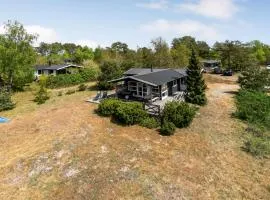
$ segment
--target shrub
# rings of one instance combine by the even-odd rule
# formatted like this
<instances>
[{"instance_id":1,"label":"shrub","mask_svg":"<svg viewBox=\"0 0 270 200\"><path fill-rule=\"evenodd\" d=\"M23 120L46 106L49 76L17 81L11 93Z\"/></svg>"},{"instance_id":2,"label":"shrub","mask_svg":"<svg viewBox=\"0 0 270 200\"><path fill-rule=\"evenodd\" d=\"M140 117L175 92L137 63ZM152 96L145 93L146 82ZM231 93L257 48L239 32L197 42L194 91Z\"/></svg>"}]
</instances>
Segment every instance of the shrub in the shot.
<instances>
[{"instance_id":1,"label":"shrub","mask_svg":"<svg viewBox=\"0 0 270 200\"><path fill-rule=\"evenodd\" d=\"M77 90L71 89L69 90L64 94L69 95L74 94L76 91Z\"/></svg>"},{"instance_id":2,"label":"shrub","mask_svg":"<svg viewBox=\"0 0 270 200\"><path fill-rule=\"evenodd\" d=\"M180 102L174 101L166 104L162 114L163 120L174 123L175 126L179 128L181 128L189 126L193 119L196 113L196 109L188 104L184 102Z\"/></svg>"},{"instance_id":3,"label":"shrub","mask_svg":"<svg viewBox=\"0 0 270 200\"><path fill-rule=\"evenodd\" d=\"M101 72L100 73L98 77L98 81L97 86L99 89L100 90L108 90L113 89L113 85L112 83L108 83L108 81L118 78L122 76L122 71L120 66L118 62L114 61L105 61L100 67Z\"/></svg>"},{"instance_id":4,"label":"shrub","mask_svg":"<svg viewBox=\"0 0 270 200\"><path fill-rule=\"evenodd\" d=\"M85 68L87 69L80 70L80 72L79 73L82 78L85 82L91 81L95 81L97 79L98 73L97 69L91 68Z\"/></svg>"},{"instance_id":5,"label":"shrub","mask_svg":"<svg viewBox=\"0 0 270 200\"><path fill-rule=\"evenodd\" d=\"M237 109L235 113L236 116L241 119L244 120L248 121L250 123L261 125L263 125L269 128L270 126L270 97L264 93L258 92L252 91L254 92L244 90L240 90L240 91L236 97L236 105Z\"/></svg>"},{"instance_id":6,"label":"shrub","mask_svg":"<svg viewBox=\"0 0 270 200\"><path fill-rule=\"evenodd\" d=\"M40 89L39 90L36 94L34 101L38 103L36 104L43 104L50 98L46 89L43 85L40 85Z\"/></svg>"},{"instance_id":7,"label":"shrub","mask_svg":"<svg viewBox=\"0 0 270 200\"><path fill-rule=\"evenodd\" d=\"M80 70L78 73L72 74L62 74L55 76L49 76L47 82L47 87L52 88L66 87L90 81L92 81L96 80L97 76L97 74L96 70L92 69L82 69L84 70Z\"/></svg>"},{"instance_id":8,"label":"shrub","mask_svg":"<svg viewBox=\"0 0 270 200\"><path fill-rule=\"evenodd\" d=\"M144 111L141 103L133 102L131 103L123 103L118 106L115 113L113 115L114 119L118 121L120 123L126 125L132 125L140 123L143 120L141 119L145 119L148 115L145 110Z\"/></svg>"},{"instance_id":9,"label":"shrub","mask_svg":"<svg viewBox=\"0 0 270 200\"><path fill-rule=\"evenodd\" d=\"M79 84L78 91L84 91L88 88L87 87L85 84L81 84L80 86Z\"/></svg>"},{"instance_id":10,"label":"shrub","mask_svg":"<svg viewBox=\"0 0 270 200\"><path fill-rule=\"evenodd\" d=\"M244 71L242 73L239 77L238 81L242 89L248 90L259 91L263 92L266 91L266 86L269 86L270 75L269 71L265 69L263 71L259 66L257 67L251 67Z\"/></svg>"},{"instance_id":11,"label":"shrub","mask_svg":"<svg viewBox=\"0 0 270 200\"><path fill-rule=\"evenodd\" d=\"M16 105L12 102L11 98L11 94L5 90L3 89L1 90L0 91L0 112L2 111L9 110L13 109L15 106Z\"/></svg>"},{"instance_id":12,"label":"shrub","mask_svg":"<svg viewBox=\"0 0 270 200\"><path fill-rule=\"evenodd\" d=\"M122 104L123 102L117 99L106 99L102 101L99 105L97 111L97 113L103 116L110 116L114 114L119 106L120 106L121 102Z\"/></svg>"},{"instance_id":13,"label":"shrub","mask_svg":"<svg viewBox=\"0 0 270 200\"><path fill-rule=\"evenodd\" d=\"M140 126L145 127L150 129L154 129L159 127L160 125L158 121L156 121L158 120L152 117L148 117L144 119L140 122Z\"/></svg>"},{"instance_id":14,"label":"shrub","mask_svg":"<svg viewBox=\"0 0 270 200\"><path fill-rule=\"evenodd\" d=\"M161 134L167 136L173 135L176 129L176 125L175 127L174 123L166 121L164 121L161 126L160 131Z\"/></svg>"},{"instance_id":15,"label":"shrub","mask_svg":"<svg viewBox=\"0 0 270 200\"><path fill-rule=\"evenodd\" d=\"M255 156L263 157L269 155L270 155L270 138L266 136L260 137L255 136L251 135L250 135L245 143L245 147L244 149L248 152Z\"/></svg>"}]
</instances>

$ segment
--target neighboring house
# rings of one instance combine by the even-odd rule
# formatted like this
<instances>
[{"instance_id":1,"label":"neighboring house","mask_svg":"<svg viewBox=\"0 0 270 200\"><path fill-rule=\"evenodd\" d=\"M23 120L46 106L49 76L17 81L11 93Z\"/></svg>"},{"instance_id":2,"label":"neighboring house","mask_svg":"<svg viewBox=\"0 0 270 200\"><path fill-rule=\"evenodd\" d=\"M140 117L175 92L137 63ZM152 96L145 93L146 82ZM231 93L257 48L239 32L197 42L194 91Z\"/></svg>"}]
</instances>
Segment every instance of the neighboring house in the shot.
<instances>
[{"instance_id":1,"label":"neighboring house","mask_svg":"<svg viewBox=\"0 0 270 200\"><path fill-rule=\"evenodd\" d=\"M116 87L116 92L118 97L127 99L148 100L163 100L169 96L173 96L177 93L186 91L186 81L187 75L185 69L162 69L140 68L133 68L124 73L124 77L110 81L112 83L119 83Z\"/></svg>"},{"instance_id":2,"label":"neighboring house","mask_svg":"<svg viewBox=\"0 0 270 200\"><path fill-rule=\"evenodd\" d=\"M83 67L73 64L64 64L62 65L50 65L36 66L35 69L35 77L39 77L41 75L51 75L66 74L70 74L74 72L76 70L74 69L79 69Z\"/></svg>"},{"instance_id":3,"label":"neighboring house","mask_svg":"<svg viewBox=\"0 0 270 200\"><path fill-rule=\"evenodd\" d=\"M200 62L202 63L204 72L210 73L215 71L214 70L217 68L220 68L221 66L221 61L219 60L204 60Z\"/></svg>"}]
</instances>

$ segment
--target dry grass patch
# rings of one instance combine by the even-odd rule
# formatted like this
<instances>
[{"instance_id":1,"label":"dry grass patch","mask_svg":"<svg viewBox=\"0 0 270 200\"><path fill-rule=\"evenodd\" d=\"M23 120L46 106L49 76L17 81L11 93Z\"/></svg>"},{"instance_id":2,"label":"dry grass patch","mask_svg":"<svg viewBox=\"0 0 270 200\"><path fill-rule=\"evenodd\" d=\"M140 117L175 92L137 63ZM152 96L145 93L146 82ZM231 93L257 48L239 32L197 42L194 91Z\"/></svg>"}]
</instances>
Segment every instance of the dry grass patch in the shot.
<instances>
[{"instance_id":1,"label":"dry grass patch","mask_svg":"<svg viewBox=\"0 0 270 200\"><path fill-rule=\"evenodd\" d=\"M0 156L0 199L163 199L270 199L270 193L268 189L270 183L270 160L256 160L241 150L241 131L245 126L237 120L230 117L234 110L233 101L233 94L227 91L235 91L239 88L236 84L216 83L209 81L207 95L209 100L208 105L200 109L198 114L189 128L178 130L174 137L161 137L157 131L148 129L138 126L124 127L111 123L110 119L98 117L94 112L96 105L85 103L85 98L95 94L88 91L67 96L51 98L47 103L32 110L22 108L23 104L18 106L15 111L5 113L13 118L11 122L0 126L1 137Z\"/></svg>"}]
</instances>

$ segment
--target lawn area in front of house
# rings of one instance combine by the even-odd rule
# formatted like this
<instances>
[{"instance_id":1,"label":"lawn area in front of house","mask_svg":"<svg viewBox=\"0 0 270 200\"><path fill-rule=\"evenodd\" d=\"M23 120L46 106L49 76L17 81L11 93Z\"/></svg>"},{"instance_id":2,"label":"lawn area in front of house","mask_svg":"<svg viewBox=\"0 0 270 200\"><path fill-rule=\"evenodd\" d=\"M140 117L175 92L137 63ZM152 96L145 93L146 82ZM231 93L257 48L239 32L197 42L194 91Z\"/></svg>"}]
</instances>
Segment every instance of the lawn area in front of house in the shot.
<instances>
[{"instance_id":1,"label":"lawn area in front of house","mask_svg":"<svg viewBox=\"0 0 270 200\"><path fill-rule=\"evenodd\" d=\"M241 150L242 142L242 130L247 126L231 116L235 109L233 96L238 89L235 77L221 77L213 75L205 75L208 87L207 92L208 104L200 109L191 126L177 131L174 136L166 137L159 135L157 131L137 126L124 127L111 122L109 118L104 118L95 114L96 105L84 101L91 96L95 96L95 91L80 92L70 95L57 96L58 90L51 90L52 98L43 105L39 106L32 102L33 96L31 91L15 94L13 99L17 102L17 106L14 110L0 113L13 120L9 123L0 125L0 199L161 199L270 199L270 179L270 161L257 159Z\"/></svg>"}]
</instances>

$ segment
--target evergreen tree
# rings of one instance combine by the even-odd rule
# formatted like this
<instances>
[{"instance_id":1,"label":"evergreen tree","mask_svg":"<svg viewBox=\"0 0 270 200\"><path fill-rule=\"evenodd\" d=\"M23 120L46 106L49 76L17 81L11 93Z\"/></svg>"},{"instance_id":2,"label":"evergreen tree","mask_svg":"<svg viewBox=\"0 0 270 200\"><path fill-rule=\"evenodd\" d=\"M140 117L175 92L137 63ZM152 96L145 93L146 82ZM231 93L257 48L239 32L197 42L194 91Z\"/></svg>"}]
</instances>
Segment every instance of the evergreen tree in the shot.
<instances>
[{"instance_id":1,"label":"evergreen tree","mask_svg":"<svg viewBox=\"0 0 270 200\"><path fill-rule=\"evenodd\" d=\"M188 77L187 78L187 88L186 101L193 104L201 105L205 105L207 101L205 93L206 86L201 72L201 68L198 60L194 50L192 50L191 56L187 72Z\"/></svg>"}]
</instances>

